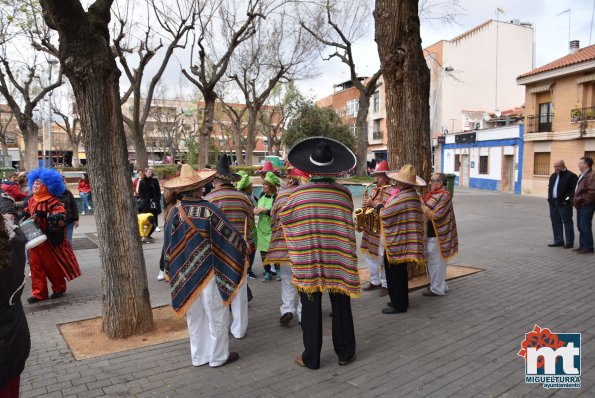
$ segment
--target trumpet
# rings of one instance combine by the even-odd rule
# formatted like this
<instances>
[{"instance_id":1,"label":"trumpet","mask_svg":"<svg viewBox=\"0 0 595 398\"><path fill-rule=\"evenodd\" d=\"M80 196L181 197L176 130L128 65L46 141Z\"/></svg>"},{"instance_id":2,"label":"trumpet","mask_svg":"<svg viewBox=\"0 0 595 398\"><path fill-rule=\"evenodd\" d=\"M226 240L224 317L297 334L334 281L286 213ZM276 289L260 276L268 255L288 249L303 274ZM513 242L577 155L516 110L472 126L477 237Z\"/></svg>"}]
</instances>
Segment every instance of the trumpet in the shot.
<instances>
[{"instance_id":1,"label":"trumpet","mask_svg":"<svg viewBox=\"0 0 595 398\"><path fill-rule=\"evenodd\" d=\"M361 207L354 210L354 221L355 227L358 232L364 231L370 233L378 233L380 230L380 218L378 214L374 208L365 208ZM366 201L369 197L368 189L372 184L366 186L363 197Z\"/></svg>"}]
</instances>

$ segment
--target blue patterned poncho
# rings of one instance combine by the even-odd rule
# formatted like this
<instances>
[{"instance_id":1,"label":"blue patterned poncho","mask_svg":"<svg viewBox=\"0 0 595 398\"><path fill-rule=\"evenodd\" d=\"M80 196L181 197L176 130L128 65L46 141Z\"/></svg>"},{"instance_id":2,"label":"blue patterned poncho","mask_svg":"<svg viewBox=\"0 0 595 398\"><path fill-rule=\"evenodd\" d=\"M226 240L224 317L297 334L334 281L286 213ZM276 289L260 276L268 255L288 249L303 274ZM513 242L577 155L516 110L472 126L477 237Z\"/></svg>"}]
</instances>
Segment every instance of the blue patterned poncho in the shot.
<instances>
[{"instance_id":1,"label":"blue patterned poncho","mask_svg":"<svg viewBox=\"0 0 595 398\"><path fill-rule=\"evenodd\" d=\"M203 200L190 200L184 199L170 211L166 225L164 246L165 250L164 256L166 275L170 281L172 306L179 316L183 316L196 297L200 294L211 278L215 277L217 286L225 305L229 304L241 283L244 283L246 270L246 243L242 236L215 205Z\"/></svg>"}]
</instances>

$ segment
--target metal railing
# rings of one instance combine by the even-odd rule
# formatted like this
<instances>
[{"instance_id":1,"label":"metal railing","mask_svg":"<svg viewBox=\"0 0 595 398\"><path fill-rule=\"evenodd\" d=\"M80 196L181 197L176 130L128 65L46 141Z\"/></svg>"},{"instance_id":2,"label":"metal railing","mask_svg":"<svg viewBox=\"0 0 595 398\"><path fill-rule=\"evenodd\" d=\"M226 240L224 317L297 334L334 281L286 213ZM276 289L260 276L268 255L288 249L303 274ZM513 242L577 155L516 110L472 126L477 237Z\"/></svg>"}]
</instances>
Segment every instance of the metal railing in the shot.
<instances>
[{"instance_id":1,"label":"metal railing","mask_svg":"<svg viewBox=\"0 0 595 398\"><path fill-rule=\"evenodd\" d=\"M381 131L373 131L372 138L376 140L377 139L382 139L383 137L383 132Z\"/></svg>"},{"instance_id":2,"label":"metal railing","mask_svg":"<svg viewBox=\"0 0 595 398\"><path fill-rule=\"evenodd\" d=\"M546 114L530 115L526 117L526 133L551 132L554 115L553 113L548 113Z\"/></svg>"},{"instance_id":3,"label":"metal railing","mask_svg":"<svg viewBox=\"0 0 595 398\"><path fill-rule=\"evenodd\" d=\"M571 110L570 115L571 122L579 122L589 120L594 120L595 118L595 107L587 107L583 108L575 108Z\"/></svg>"}]
</instances>

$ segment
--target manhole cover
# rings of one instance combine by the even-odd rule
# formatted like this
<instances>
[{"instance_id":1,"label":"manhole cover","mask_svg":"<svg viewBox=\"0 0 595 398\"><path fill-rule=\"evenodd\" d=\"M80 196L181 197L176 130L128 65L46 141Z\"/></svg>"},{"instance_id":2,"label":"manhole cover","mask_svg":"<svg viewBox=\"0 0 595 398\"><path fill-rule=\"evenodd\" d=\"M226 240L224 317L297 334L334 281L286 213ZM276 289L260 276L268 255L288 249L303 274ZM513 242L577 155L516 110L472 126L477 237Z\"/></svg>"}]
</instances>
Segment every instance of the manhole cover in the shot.
<instances>
[{"instance_id":1,"label":"manhole cover","mask_svg":"<svg viewBox=\"0 0 595 398\"><path fill-rule=\"evenodd\" d=\"M90 239L86 237L82 237L78 238L73 238L72 245L73 249L75 250L79 250L94 249L98 248L97 244L95 243Z\"/></svg>"}]
</instances>

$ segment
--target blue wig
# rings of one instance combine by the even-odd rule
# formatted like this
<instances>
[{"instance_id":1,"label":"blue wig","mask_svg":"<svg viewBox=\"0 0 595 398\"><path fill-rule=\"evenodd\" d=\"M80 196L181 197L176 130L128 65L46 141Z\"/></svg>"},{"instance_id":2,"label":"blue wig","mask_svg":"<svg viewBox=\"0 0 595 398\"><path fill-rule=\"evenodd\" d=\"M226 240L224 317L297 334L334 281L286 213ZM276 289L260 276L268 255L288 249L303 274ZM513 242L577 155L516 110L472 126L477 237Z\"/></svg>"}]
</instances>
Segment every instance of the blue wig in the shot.
<instances>
[{"instance_id":1,"label":"blue wig","mask_svg":"<svg viewBox=\"0 0 595 398\"><path fill-rule=\"evenodd\" d=\"M44 168L38 168L40 169L35 169L28 173L27 177L30 190L32 190L34 182L38 179L45 185L50 193L54 196L60 196L64 193L67 188L65 184L62 176L59 172L54 169Z\"/></svg>"}]
</instances>

